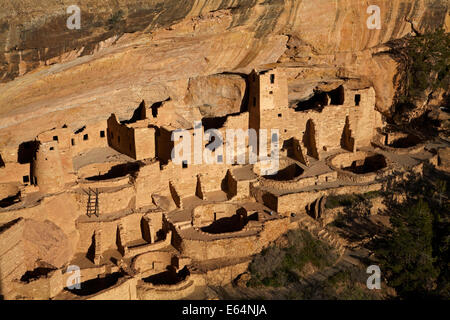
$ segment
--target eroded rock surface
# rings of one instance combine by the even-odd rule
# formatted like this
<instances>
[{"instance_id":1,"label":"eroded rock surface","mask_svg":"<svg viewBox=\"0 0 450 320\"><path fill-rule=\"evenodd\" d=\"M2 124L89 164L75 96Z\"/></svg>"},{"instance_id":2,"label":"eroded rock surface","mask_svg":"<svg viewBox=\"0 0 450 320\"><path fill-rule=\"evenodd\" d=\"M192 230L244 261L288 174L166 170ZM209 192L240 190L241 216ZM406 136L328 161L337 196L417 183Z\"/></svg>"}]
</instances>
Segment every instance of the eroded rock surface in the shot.
<instances>
[{"instance_id":1,"label":"eroded rock surface","mask_svg":"<svg viewBox=\"0 0 450 320\"><path fill-rule=\"evenodd\" d=\"M203 117L218 117L239 112L243 101L246 89L245 79L238 75L213 75L211 76L194 78L190 80L187 94L184 100L185 103L190 106L199 108Z\"/></svg>"},{"instance_id":2,"label":"eroded rock surface","mask_svg":"<svg viewBox=\"0 0 450 320\"><path fill-rule=\"evenodd\" d=\"M63 231L51 221L38 221L27 219L24 222L23 242L24 240L24 253L26 257L26 261L30 264L27 269L32 270L39 266L39 262L48 264L56 268L63 266L66 263L73 253L71 250L69 240Z\"/></svg>"},{"instance_id":3,"label":"eroded rock surface","mask_svg":"<svg viewBox=\"0 0 450 320\"><path fill-rule=\"evenodd\" d=\"M143 99L149 104L169 98L176 101L190 95L185 85L189 78L192 85L203 81L193 79L226 72L249 73L253 68L267 64L280 63L299 67L302 81L311 83L296 91L299 97L306 98L317 84L343 79L354 78L373 85L377 94L377 109L388 115L394 91L393 76L397 71L397 65L389 56L381 54L385 50L380 45L413 32L421 32L449 24L447 1L433 0L386 0L377 2L381 10L382 29L370 30L366 27L367 3L361 0L279 1L245 0L154 1L146 3L138 1L86 1L81 4L82 26L81 30L70 30L66 27L68 1L1 1L0 5L5 9L0 17L0 80L5 83L0 86L0 129L0 145L19 143L11 132L21 130L23 140L32 139L39 132L70 123L76 126L105 117L113 111L120 117L127 117ZM222 100L213 89L212 97L198 96L196 103L216 103L215 110L220 109L226 100L236 107L239 94Z\"/></svg>"}]
</instances>

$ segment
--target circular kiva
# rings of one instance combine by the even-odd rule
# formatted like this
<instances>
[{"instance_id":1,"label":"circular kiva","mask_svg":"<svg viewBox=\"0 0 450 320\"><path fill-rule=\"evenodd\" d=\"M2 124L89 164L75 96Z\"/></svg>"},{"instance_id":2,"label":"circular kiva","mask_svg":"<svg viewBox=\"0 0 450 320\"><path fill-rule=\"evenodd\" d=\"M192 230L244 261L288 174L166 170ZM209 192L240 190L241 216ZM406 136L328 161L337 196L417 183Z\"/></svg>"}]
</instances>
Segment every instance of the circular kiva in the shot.
<instances>
[{"instance_id":1,"label":"circular kiva","mask_svg":"<svg viewBox=\"0 0 450 320\"><path fill-rule=\"evenodd\" d=\"M381 154L370 152L359 151L352 153L344 153L332 156L327 159L327 164L334 170L338 172L338 179L346 181L357 182L357 183L370 182L375 180L377 176L381 174L389 168L389 163L385 156Z\"/></svg>"},{"instance_id":2,"label":"circular kiva","mask_svg":"<svg viewBox=\"0 0 450 320\"><path fill-rule=\"evenodd\" d=\"M386 138L386 140L384 144L377 143L373 143L378 147L386 151L391 152L395 154L406 154L415 153L419 152L423 150L425 145L424 140L414 134L408 133L396 133L393 138L391 134L390 140Z\"/></svg>"},{"instance_id":3,"label":"circular kiva","mask_svg":"<svg viewBox=\"0 0 450 320\"><path fill-rule=\"evenodd\" d=\"M253 168L254 173L257 175L261 184L267 186L280 187L283 185L295 184L299 180L300 180L303 173L304 169L293 160L291 159L280 159L278 169L273 175L265 174L264 169L268 169L270 166L266 163L259 162L254 165Z\"/></svg>"},{"instance_id":4,"label":"circular kiva","mask_svg":"<svg viewBox=\"0 0 450 320\"><path fill-rule=\"evenodd\" d=\"M248 221L247 212L245 209L234 204L228 203L214 203L210 204L202 205L193 209L192 216L192 226L200 230L205 233L212 234L221 234L241 231L246 225Z\"/></svg>"}]
</instances>

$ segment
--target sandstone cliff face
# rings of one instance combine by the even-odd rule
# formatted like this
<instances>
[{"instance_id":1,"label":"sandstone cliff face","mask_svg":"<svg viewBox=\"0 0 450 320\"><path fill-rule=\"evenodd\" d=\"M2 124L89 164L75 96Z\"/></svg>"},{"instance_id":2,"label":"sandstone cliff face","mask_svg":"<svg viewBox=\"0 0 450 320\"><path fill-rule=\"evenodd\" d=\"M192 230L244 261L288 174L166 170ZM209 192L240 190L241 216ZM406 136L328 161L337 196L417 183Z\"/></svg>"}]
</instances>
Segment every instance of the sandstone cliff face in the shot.
<instances>
[{"instance_id":1,"label":"sandstone cliff face","mask_svg":"<svg viewBox=\"0 0 450 320\"><path fill-rule=\"evenodd\" d=\"M186 95L184 101L189 107L198 107L203 117L218 117L239 112L246 92L246 84L245 79L238 75L213 75L205 77L198 77L190 80Z\"/></svg>"},{"instance_id":2,"label":"sandstone cliff face","mask_svg":"<svg viewBox=\"0 0 450 320\"><path fill-rule=\"evenodd\" d=\"M381 30L369 30L366 26L368 1L362 0L155 0L150 1L134 0L86 0L81 3L82 18L80 30L68 30L66 24L67 17L66 8L73 4L71 0L19 1L0 0L0 49L0 104L0 146L15 144L34 138L39 132L66 124L74 128L97 119L105 118L112 112L125 117L143 100L149 104L168 99L200 105L217 104L217 112L205 111L210 115L220 115L229 111L220 109L229 102L219 98L221 94L214 93L212 98L189 94L188 84L203 83L210 89L218 86L217 78L207 76L222 73L249 73L252 68L269 64L279 64L292 66L289 82L293 97L297 99L307 98L315 87L350 79L360 86L374 85L377 95L377 108L388 116L394 90L393 80L398 66L386 53L385 43L413 32L421 32L450 24L448 0L375 0L371 2L381 8ZM238 85L236 92L223 95L235 108L242 88Z\"/></svg>"}]
</instances>

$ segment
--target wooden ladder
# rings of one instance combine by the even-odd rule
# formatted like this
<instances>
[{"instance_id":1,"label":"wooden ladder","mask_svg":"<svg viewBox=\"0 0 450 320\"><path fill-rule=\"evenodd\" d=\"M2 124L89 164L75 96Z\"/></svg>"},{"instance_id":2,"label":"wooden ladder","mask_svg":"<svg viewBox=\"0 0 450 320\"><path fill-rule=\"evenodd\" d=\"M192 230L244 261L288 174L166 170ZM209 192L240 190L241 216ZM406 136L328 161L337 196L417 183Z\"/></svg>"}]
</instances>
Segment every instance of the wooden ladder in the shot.
<instances>
[{"instance_id":1,"label":"wooden ladder","mask_svg":"<svg viewBox=\"0 0 450 320\"><path fill-rule=\"evenodd\" d=\"M87 209L86 213L88 217L90 217L94 214L95 216L99 217L99 207L98 196L99 194L98 189L94 190L90 188L89 187L88 191L84 190L84 191L88 196Z\"/></svg>"}]
</instances>

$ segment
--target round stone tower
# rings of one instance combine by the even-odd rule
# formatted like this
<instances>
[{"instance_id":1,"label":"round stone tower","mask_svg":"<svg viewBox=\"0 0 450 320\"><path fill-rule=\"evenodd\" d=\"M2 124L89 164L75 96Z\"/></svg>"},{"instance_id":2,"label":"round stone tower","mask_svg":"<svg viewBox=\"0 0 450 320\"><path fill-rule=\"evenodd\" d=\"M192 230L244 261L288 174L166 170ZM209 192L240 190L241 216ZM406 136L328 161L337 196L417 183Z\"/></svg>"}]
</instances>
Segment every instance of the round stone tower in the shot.
<instances>
[{"instance_id":1,"label":"round stone tower","mask_svg":"<svg viewBox=\"0 0 450 320\"><path fill-rule=\"evenodd\" d=\"M64 173L61 159L58 147L58 141L50 141L41 143L39 145L32 163L32 183L38 186L41 192L46 193L51 193L59 191L64 187Z\"/></svg>"}]
</instances>

